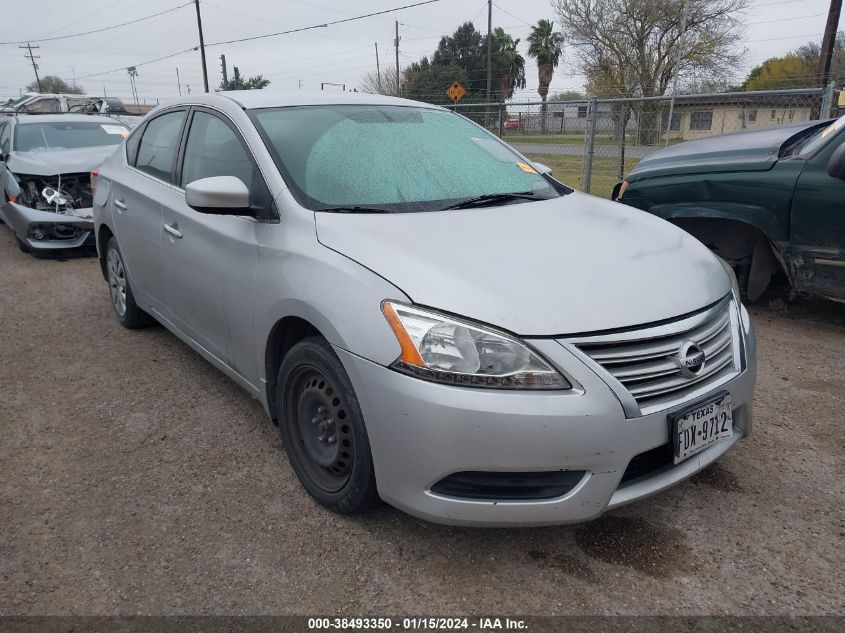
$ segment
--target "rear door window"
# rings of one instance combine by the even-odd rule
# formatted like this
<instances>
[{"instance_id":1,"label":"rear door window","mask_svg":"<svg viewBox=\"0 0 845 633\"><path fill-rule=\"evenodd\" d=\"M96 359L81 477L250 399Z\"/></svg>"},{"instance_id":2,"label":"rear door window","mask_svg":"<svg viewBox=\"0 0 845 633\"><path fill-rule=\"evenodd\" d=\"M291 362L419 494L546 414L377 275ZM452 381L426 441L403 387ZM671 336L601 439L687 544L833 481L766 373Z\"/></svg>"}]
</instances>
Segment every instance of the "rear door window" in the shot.
<instances>
[{"instance_id":1,"label":"rear door window","mask_svg":"<svg viewBox=\"0 0 845 633\"><path fill-rule=\"evenodd\" d=\"M146 126L141 137L135 167L142 171L169 183L173 183L173 169L180 141L182 128L186 117L186 111L181 110L165 113L151 120Z\"/></svg>"}]
</instances>

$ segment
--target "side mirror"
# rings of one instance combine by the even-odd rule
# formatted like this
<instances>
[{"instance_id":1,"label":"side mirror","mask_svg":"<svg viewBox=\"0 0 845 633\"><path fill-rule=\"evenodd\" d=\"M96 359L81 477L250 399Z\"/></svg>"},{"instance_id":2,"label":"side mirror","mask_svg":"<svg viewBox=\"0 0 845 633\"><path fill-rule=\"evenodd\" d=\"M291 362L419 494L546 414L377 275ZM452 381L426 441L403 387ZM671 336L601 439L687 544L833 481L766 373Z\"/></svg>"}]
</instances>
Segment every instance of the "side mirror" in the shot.
<instances>
[{"instance_id":1,"label":"side mirror","mask_svg":"<svg viewBox=\"0 0 845 633\"><path fill-rule=\"evenodd\" d=\"M838 148L834 151L829 160L827 167L827 173L832 177L845 180L845 141L843 141Z\"/></svg>"},{"instance_id":2,"label":"side mirror","mask_svg":"<svg viewBox=\"0 0 845 633\"><path fill-rule=\"evenodd\" d=\"M532 161L534 167L540 174L545 175L552 175L552 168L542 163L536 162L537 161Z\"/></svg>"},{"instance_id":3,"label":"side mirror","mask_svg":"<svg viewBox=\"0 0 845 633\"><path fill-rule=\"evenodd\" d=\"M250 208L250 196L248 188L241 180L233 176L217 176L199 179L188 184L185 188L186 205L201 213L229 215L255 215Z\"/></svg>"}]
</instances>

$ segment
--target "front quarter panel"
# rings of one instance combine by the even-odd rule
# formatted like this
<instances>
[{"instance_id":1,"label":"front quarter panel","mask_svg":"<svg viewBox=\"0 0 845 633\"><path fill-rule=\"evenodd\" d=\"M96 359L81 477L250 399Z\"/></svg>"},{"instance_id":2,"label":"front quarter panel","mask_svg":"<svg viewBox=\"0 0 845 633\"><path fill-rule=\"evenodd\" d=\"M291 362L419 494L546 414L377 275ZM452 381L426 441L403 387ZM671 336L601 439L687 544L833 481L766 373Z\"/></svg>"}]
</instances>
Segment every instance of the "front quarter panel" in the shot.
<instances>
[{"instance_id":1,"label":"front quarter panel","mask_svg":"<svg viewBox=\"0 0 845 633\"><path fill-rule=\"evenodd\" d=\"M381 311L381 303L385 298L408 302L408 297L391 283L354 261L322 245L317 241L314 213L299 207L286 189L278 198L277 205L282 214L281 222L268 226L259 246L259 259L255 285L256 309L255 324L259 352L256 360L260 375L266 380L274 378L266 375L264 343L268 341L275 325L285 317L297 317L311 323L332 345L382 365L388 365L400 355L400 347Z\"/></svg>"},{"instance_id":2,"label":"front quarter panel","mask_svg":"<svg viewBox=\"0 0 845 633\"><path fill-rule=\"evenodd\" d=\"M741 221L753 226L762 232L771 240L780 241L789 239L789 212L797 180L804 166L804 160L783 160L769 170L720 173L709 173L659 177L632 181L623 197L622 202L669 220L680 218L717 218Z\"/></svg>"}]
</instances>

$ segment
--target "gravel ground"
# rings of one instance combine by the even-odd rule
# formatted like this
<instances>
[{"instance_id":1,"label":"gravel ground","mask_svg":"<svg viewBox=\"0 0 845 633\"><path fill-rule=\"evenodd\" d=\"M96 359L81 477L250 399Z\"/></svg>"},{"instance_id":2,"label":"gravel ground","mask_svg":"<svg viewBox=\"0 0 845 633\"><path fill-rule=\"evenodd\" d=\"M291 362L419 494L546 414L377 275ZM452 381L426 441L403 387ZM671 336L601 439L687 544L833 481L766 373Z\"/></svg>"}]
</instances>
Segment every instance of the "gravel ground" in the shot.
<instances>
[{"instance_id":1,"label":"gravel ground","mask_svg":"<svg viewBox=\"0 0 845 633\"><path fill-rule=\"evenodd\" d=\"M344 518L323 511L302 491L288 463L278 434L257 403L160 326L130 333L116 324L95 259L38 260L19 253L8 230L1 229L0 244L0 614L491 614L845 614L845 517L843 510L845 371L845 305L777 302L752 310L760 341L760 376L756 399L755 433L713 467L672 490L583 525L551 528L482 530L429 525L384 505L364 517Z\"/></svg>"}]
</instances>

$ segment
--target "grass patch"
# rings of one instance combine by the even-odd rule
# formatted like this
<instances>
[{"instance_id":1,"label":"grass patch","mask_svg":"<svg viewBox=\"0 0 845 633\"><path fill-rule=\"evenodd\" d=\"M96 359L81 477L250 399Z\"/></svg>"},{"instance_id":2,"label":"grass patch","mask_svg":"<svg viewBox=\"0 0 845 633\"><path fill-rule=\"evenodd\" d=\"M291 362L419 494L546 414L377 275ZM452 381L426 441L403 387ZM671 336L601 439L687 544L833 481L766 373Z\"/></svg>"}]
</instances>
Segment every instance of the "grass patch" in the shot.
<instances>
[{"instance_id":1,"label":"grass patch","mask_svg":"<svg viewBox=\"0 0 845 633\"><path fill-rule=\"evenodd\" d=\"M552 168L552 173L555 178L574 188L581 190L582 186L583 157L554 154L529 153L525 155L533 160L547 165ZM613 187L618 182L619 170L619 160L615 158L594 157L591 179L591 193L600 197L609 197ZM625 174L629 173L639 162L640 158L625 158Z\"/></svg>"}]
</instances>

